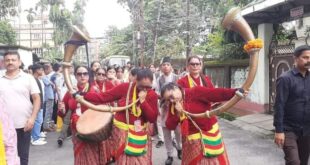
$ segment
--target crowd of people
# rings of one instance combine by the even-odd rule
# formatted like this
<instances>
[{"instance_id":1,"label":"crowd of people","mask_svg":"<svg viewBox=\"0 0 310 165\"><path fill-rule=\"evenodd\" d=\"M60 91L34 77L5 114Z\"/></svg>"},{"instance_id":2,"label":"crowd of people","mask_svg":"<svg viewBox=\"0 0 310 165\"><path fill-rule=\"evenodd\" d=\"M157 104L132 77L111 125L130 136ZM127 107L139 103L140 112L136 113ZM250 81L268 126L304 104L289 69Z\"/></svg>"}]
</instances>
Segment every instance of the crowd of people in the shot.
<instances>
[{"instance_id":1,"label":"crowd of people","mask_svg":"<svg viewBox=\"0 0 310 165\"><path fill-rule=\"evenodd\" d=\"M57 63L37 63L30 66L24 71L20 69L21 61L18 52L6 52L0 62L1 71L0 80L0 155L0 162L5 161L7 165L27 165L28 163L30 145L45 145L48 132L56 132L57 122L63 122L57 142L60 148L68 137L72 137L74 160L74 165L103 165L113 163L121 165L140 164L152 164L152 141L155 141L155 148L165 147L167 156L165 164L170 165L174 162L173 152L177 152L177 158L181 160L183 165L207 165L211 164L218 165L228 165L229 161L216 117L207 115L203 118L194 118L183 112L198 113L205 113L220 102L228 100L234 96L237 89L221 88L214 88L212 82L209 77L202 74L203 60L198 56L190 56L186 62L186 72L175 74L170 57L164 57L161 61L158 69L153 64L146 68L134 67L130 62L125 66L103 66L97 61L92 62L89 68L85 66L71 66L70 78L74 88L86 100L98 105L105 105L113 107L122 107L134 102L130 108L113 114L113 124L110 137L106 140L98 142L90 142L82 137L77 130L77 124L79 119L89 108L79 102L67 89L62 71L62 66ZM290 94L279 92L281 97L277 96L276 107L276 131L276 143L283 146L299 138L300 134L288 134L286 128L294 128L288 122L282 123L288 118L282 117L286 115L285 102ZM296 62L304 63L310 60L298 61L299 58L309 57L310 47L305 47L295 53ZM290 92L287 86L281 82L288 79L280 77L278 91ZM293 151L284 147L286 156L293 155ZM309 83L309 71L305 71L303 76ZM308 156L304 154L301 161L308 162L309 151L307 151ZM309 138L303 141L302 145L309 148ZM282 136L293 136L288 143ZM292 75L303 69L301 64L296 70ZM300 117L295 115L295 119L289 119L292 123ZM298 91L305 89L310 90L309 86ZM304 129L308 130L308 124ZM245 97L248 91L244 93Z\"/></svg>"}]
</instances>

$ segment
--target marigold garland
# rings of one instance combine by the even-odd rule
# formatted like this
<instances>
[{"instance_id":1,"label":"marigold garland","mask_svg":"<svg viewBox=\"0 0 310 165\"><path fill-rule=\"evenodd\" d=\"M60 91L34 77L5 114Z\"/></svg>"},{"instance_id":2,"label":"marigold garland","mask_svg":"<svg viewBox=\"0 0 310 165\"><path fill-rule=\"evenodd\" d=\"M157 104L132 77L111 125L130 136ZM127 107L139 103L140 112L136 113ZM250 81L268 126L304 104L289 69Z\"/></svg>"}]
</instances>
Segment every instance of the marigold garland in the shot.
<instances>
[{"instance_id":1,"label":"marigold garland","mask_svg":"<svg viewBox=\"0 0 310 165\"><path fill-rule=\"evenodd\" d=\"M262 39L253 39L255 40L251 40L247 42L248 43L243 46L245 47L243 47L246 52L248 52L252 49L259 48L259 49L263 47L263 43Z\"/></svg>"}]
</instances>

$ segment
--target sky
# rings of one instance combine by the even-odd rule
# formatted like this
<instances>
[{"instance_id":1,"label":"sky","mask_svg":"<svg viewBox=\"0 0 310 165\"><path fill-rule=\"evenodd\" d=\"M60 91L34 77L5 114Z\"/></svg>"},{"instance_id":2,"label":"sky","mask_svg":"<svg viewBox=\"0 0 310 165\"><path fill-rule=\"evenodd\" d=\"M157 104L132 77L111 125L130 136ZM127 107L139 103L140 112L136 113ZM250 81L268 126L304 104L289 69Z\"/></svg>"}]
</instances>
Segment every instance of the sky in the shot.
<instances>
[{"instance_id":1,"label":"sky","mask_svg":"<svg viewBox=\"0 0 310 165\"><path fill-rule=\"evenodd\" d=\"M125 27L131 23L130 19L130 15L128 11L122 6L117 3L117 0L88 0L85 10L86 11L85 16L84 24L86 27L91 37L101 37L103 36L105 31L108 27L109 26L114 25L118 27L118 28L122 28ZM31 7L35 8L35 4L40 0L21 0L22 11ZM67 9L71 10L73 9L73 5L75 1L76 0L65 0L65 4ZM26 21L26 17L25 19L22 22Z\"/></svg>"}]
</instances>

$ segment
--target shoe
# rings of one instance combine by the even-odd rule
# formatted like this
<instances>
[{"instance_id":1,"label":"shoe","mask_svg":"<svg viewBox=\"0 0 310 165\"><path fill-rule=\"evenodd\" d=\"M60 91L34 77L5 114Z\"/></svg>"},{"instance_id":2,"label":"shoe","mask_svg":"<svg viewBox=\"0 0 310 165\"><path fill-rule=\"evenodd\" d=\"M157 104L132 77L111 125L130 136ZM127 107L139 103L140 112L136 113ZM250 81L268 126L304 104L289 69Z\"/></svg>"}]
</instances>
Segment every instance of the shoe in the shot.
<instances>
[{"instance_id":1,"label":"shoe","mask_svg":"<svg viewBox=\"0 0 310 165\"><path fill-rule=\"evenodd\" d=\"M173 157L168 156L167 160L165 161L165 165L172 165L173 161Z\"/></svg>"},{"instance_id":2,"label":"shoe","mask_svg":"<svg viewBox=\"0 0 310 165\"><path fill-rule=\"evenodd\" d=\"M162 141L158 141L156 145L156 148L161 148L159 147L163 146L164 142Z\"/></svg>"},{"instance_id":3,"label":"shoe","mask_svg":"<svg viewBox=\"0 0 310 165\"><path fill-rule=\"evenodd\" d=\"M62 139L58 139L57 141L58 145L58 147L62 147L63 143L63 140Z\"/></svg>"},{"instance_id":4,"label":"shoe","mask_svg":"<svg viewBox=\"0 0 310 165\"><path fill-rule=\"evenodd\" d=\"M180 161L182 158L182 150L177 150L177 155Z\"/></svg>"},{"instance_id":5,"label":"shoe","mask_svg":"<svg viewBox=\"0 0 310 165\"><path fill-rule=\"evenodd\" d=\"M35 146L44 145L48 142L42 140L38 139L39 140L32 141L31 144Z\"/></svg>"},{"instance_id":6,"label":"shoe","mask_svg":"<svg viewBox=\"0 0 310 165\"><path fill-rule=\"evenodd\" d=\"M46 138L47 137L45 132L41 132L40 135L41 138Z\"/></svg>"}]
</instances>

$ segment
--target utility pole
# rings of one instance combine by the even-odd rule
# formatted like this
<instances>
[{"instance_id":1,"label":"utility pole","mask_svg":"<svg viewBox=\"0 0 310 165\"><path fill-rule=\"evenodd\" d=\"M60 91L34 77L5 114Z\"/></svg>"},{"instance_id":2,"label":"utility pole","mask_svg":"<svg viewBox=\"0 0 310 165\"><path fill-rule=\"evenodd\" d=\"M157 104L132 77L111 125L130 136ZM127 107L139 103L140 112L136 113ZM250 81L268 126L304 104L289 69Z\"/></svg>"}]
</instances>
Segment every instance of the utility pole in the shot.
<instances>
[{"instance_id":1,"label":"utility pole","mask_svg":"<svg viewBox=\"0 0 310 165\"><path fill-rule=\"evenodd\" d=\"M186 4L187 2L186 7L187 5L186 10L187 8L186 13L186 25L187 31L186 35L187 33L186 42L186 58L188 58L189 57L191 53L190 38L190 22L189 18L190 12L190 1L192 0L186 0Z\"/></svg>"}]
</instances>

